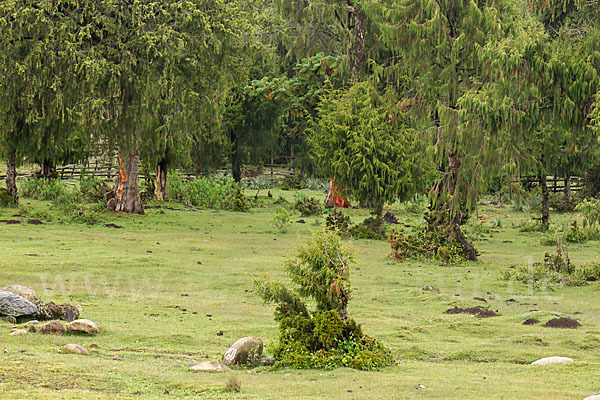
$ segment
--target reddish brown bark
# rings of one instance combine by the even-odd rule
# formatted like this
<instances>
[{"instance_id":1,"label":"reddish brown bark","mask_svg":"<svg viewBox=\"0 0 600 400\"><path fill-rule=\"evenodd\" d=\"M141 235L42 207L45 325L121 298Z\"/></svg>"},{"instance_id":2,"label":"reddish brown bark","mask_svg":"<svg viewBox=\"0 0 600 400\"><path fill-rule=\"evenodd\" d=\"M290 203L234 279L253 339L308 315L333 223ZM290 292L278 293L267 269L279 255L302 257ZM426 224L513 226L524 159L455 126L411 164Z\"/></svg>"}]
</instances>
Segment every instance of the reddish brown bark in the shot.
<instances>
[{"instance_id":1,"label":"reddish brown bark","mask_svg":"<svg viewBox=\"0 0 600 400\"><path fill-rule=\"evenodd\" d=\"M143 214L144 212L140 196L138 181L139 157L139 151L135 150L128 152L124 159L119 155L119 174L116 183L116 187L115 191L117 196L117 203L115 211Z\"/></svg>"}]
</instances>

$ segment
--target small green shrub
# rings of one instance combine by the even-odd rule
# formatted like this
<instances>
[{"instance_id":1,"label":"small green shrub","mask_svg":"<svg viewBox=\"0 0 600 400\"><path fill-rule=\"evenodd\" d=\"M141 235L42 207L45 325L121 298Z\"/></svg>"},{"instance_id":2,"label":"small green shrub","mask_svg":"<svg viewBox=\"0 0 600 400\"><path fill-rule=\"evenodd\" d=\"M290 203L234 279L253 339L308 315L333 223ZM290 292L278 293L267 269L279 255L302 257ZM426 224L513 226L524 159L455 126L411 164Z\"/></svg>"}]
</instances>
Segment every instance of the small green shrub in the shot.
<instances>
[{"instance_id":1,"label":"small green shrub","mask_svg":"<svg viewBox=\"0 0 600 400\"><path fill-rule=\"evenodd\" d=\"M295 205L294 203L294 208L300 212L303 217L313 216L317 216L322 214L323 210L320 202L313 197L309 198L304 195L297 195Z\"/></svg>"},{"instance_id":2,"label":"small green shrub","mask_svg":"<svg viewBox=\"0 0 600 400\"><path fill-rule=\"evenodd\" d=\"M513 225L513 227L518 228L520 232L542 232L544 231L542 223L540 219L532 219L534 220L522 221L517 223Z\"/></svg>"},{"instance_id":3,"label":"small green shrub","mask_svg":"<svg viewBox=\"0 0 600 400\"><path fill-rule=\"evenodd\" d=\"M287 231L290 224L292 214L288 210L283 207L277 207L275 215L272 218L271 222L277 231L282 233Z\"/></svg>"},{"instance_id":4,"label":"small green shrub","mask_svg":"<svg viewBox=\"0 0 600 400\"><path fill-rule=\"evenodd\" d=\"M173 173L168 181L169 191L169 196L171 200L181 202L189 206L217 209L240 211L248 211L250 206L239 184L229 177L203 177L191 180L184 180L180 174Z\"/></svg>"},{"instance_id":5,"label":"small green shrub","mask_svg":"<svg viewBox=\"0 0 600 400\"><path fill-rule=\"evenodd\" d=\"M549 196L549 206L555 210L559 212L570 212L574 210L577 205L576 197L571 196L568 200L563 193L551 193Z\"/></svg>"},{"instance_id":6,"label":"small green shrub","mask_svg":"<svg viewBox=\"0 0 600 400\"><path fill-rule=\"evenodd\" d=\"M387 236L386 237L385 225L380 222L377 218L371 217L370 218L366 218L363 222L355 225L350 228L350 233L353 238L360 239L364 239L385 240Z\"/></svg>"},{"instance_id":7,"label":"small green shrub","mask_svg":"<svg viewBox=\"0 0 600 400\"><path fill-rule=\"evenodd\" d=\"M543 262L537 262L530 266L513 266L503 272L502 277L506 280L515 280L531 286L536 289L540 289L549 288L555 286L580 286L585 285L587 281L599 279L600 275L600 267L596 265L581 268L577 268L570 260L567 249L561 241L557 242L557 254L553 255L548 253L545 254Z\"/></svg>"},{"instance_id":8,"label":"small green shrub","mask_svg":"<svg viewBox=\"0 0 600 400\"><path fill-rule=\"evenodd\" d=\"M290 206L291 204L289 201L282 196L280 195L273 203L276 205L286 206Z\"/></svg>"},{"instance_id":9,"label":"small green shrub","mask_svg":"<svg viewBox=\"0 0 600 400\"><path fill-rule=\"evenodd\" d=\"M299 173L295 173L294 175L286 177L286 179L282 182L281 187L282 190L298 190L304 188L306 185L306 178L303 174Z\"/></svg>"},{"instance_id":10,"label":"small green shrub","mask_svg":"<svg viewBox=\"0 0 600 400\"><path fill-rule=\"evenodd\" d=\"M397 230L393 230L388 240L389 241L394 259L401 261L407 258L423 258L430 259L437 258L444 262L460 263L468 259L468 255L463 246L454 239L448 240L442 233L431 230L423 229L415 234L407 235L402 232Z\"/></svg>"},{"instance_id":11,"label":"small green shrub","mask_svg":"<svg viewBox=\"0 0 600 400\"><path fill-rule=\"evenodd\" d=\"M0 188L0 208L8 207L14 205L14 201L6 189L2 188Z\"/></svg>"},{"instance_id":12,"label":"small green shrub","mask_svg":"<svg viewBox=\"0 0 600 400\"><path fill-rule=\"evenodd\" d=\"M329 182L319 178L308 178L306 181L306 188L311 190L320 191L318 192L328 193L329 187Z\"/></svg>"},{"instance_id":13,"label":"small green shrub","mask_svg":"<svg viewBox=\"0 0 600 400\"><path fill-rule=\"evenodd\" d=\"M276 187L275 186L272 180L268 178L264 177L255 177L250 179L245 182L245 187L252 190L256 190L269 189Z\"/></svg>"},{"instance_id":14,"label":"small green shrub","mask_svg":"<svg viewBox=\"0 0 600 400\"><path fill-rule=\"evenodd\" d=\"M345 215L340 209L335 208L329 214L326 218L326 229L337 231L340 235L349 235L350 224L351 222L350 217Z\"/></svg>"},{"instance_id":15,"label":"small green shrub","mask_svg":"<svg viewBox=\"0 0 600 400\"><path fill-rule=\"evenodd\" d=\"M349 274L349 266L352 260L351 253L346 249L342 248L340 239L335 232L326 230L315 234L311 240L297 249L296 257L286 261L286 271L295 286L291 289L279 283L255 282L260 296L267 302L276 304L275 318L279 323L279 339L274 351L279 365L296 368L310 368L331 369L339 367L346 367L364 370L379 369L391 363L390 352L378 341L363 334L359 325L352 319L347 317L347 307L351 293ZM316 304L315 310L310 313L306 304L307 298Z\"/></svg>"},{"instance_id":16,"label":"small green shrub","mask_svg":"<svg viewBox=\"0 0 600 400\"><path fill-rule=\"evenodd\" d=\"M577 223L577 221L573 221L566 230L565 235L565 240L570 243L583 243L587 241L587 234Z\"/></svg>"},{"instance_id":17,"label":"small green shrub","mask_svg":"<svg viewBox=\"0 0 600 400\"><path fill-rule=\"evenodd\" d=\"M68 190L67 186L59 179L50 179L48 180L32 176L26 179L20 186L21 196L38 200L47 200L51 201L55 200L60 196L65 194Z\"/></svg>"},{"instance_id":18,"label":"small green shrub","mask_svg":"<svg viewBox=\"0 0 600 400\"><path fill-rule=\"evenodd\" d=\"M83 178L80 182L79 187L79 195L81 200L90 203L94 203L103 202L105 198L107 192L110 191L110 187L105 182L98 179L92 176Z\"/></svg>"}]
</instances>

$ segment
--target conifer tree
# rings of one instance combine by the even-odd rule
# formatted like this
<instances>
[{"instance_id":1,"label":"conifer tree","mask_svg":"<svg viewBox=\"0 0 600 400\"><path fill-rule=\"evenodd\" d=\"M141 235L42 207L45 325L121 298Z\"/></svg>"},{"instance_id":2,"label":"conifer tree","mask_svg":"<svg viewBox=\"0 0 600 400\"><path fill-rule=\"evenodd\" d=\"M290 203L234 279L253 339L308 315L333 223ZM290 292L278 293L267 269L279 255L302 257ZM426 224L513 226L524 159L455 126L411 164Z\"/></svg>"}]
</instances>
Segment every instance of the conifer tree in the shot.
<instances>
[{"instance_id":1,"label":"conifer tree","mask_svg":"<svg viewBox=\"0 0 600 400\"><path fill-rule=\"evenodd\" d=\"M345 90L340 90L324 99L318 109L318 115L310 136L310 142L314 157L324 175L332 177L338 185L347 189L350 197L358 200L361 205L373 208L378 219L382 224L382 210L385 203L406 199L423 187L426 162L421 151L415 131L407 127L405 113L401 103L390 93L385 96L381 96L371 82L360 82Z\"/></svg>"},{"instance_id":2,"label":"conifer tree","mask_svg":"<svg viewBox=\"0 0 600 400\"><path fill-rule=\"evenodd\" d=\"M381 2L371 3L368 8L373 20L378 22L382 42L397 60L393 65L390 75L406 77L411 91L421 100L433 131L433 140L440 168L439 180L431 192L432 206L437 215L430 222L445 226L449 239L455 239L468 250L470 260L476 260L476 251L461 232L461 225L469 211L476 207L477 199L484 186L480 174L487 161L488 150L481 147L485 143L478 134L459 122L459 100L472 86L474 79L481 70L477 53L485 43L502 34L505 26L510 24L513 17L506 2L487 0L453 0L447 1L425 0L386 0Z\"/></svg>"}]
</instances>

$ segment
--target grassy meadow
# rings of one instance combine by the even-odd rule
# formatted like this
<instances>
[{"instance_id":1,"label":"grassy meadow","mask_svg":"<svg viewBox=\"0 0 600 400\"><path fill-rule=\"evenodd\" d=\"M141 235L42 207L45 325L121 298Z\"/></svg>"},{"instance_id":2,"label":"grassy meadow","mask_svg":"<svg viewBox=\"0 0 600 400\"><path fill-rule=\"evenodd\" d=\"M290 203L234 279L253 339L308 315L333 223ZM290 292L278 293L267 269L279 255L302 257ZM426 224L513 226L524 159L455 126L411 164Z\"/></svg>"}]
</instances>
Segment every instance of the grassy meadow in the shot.
<instances>
[{"instance_id":1,"label":"grassy meadow","mask_svg":"<svg viewBox=\"0 0 600 400\"><path fill-rule=\"evenodd\" d=\"M82 317L97 322L102 332L94 337L27 335L10 337L11 324L0 322L0 398L5 399L152 399L201 398L214 399L581 399L600 392L600 301L597 284L537 291L524 284L501 279L501 272L511 265L533 263L555 248L540 245L540 234L519 232L513 225L530 216L484 202L478 212L489 227L493 219L503 222L476 242L481 261L456 266L440 265L440 261L392 261L388 242L348 239L343 242L354 250L355 262L351 268L353 297L348 311L362 325L364 332L383 341L392 351L396 365L371 373L342 368L330 371L257 368L218 373L193 373L188 366L196 361L220 361L231 344L243 336L260 336L266 344L266 355L279 335L272 308L254 294L253 279L286 279L281 262L315 230L323 229L324 218L309 217L301 224L296 212L286 233L277 233L271 222L276 207L263 189L259 194L260 206L247 213L207 210L190 211L177 204L168 204L172 209L150 208L144 216L115 214L98 224L63 223L47 203L23 198L21 203L42 215L49 212L52 220L40 225L28 225L25 218L13 217L17 209L0 209L0 219L20 219L24 223L15 225L0 224L0 286L19 284L33 288L46 301L83 305ZM482 319L465 314L451 315L443 313L448 307L486 305L473 297L483 297L502 316ZM569 253L575 264L600 263L599 242L569 245ZM542 324L554 314L575 317L583 326L575 330L543 328ZM402 226L419 224L422 216L397 203L394 207ZM533 366L528 363L547 356L572 357L576 362L566 365ZM93 351L90 356L62 354L57 350L68 343L77 343ZM240 392L227 392L223 389L232 375L242 383ZM367 210L348 210L355 223L369 215ZM281 195L292 201L294 193L271 189L274 198ZM531 327L521 324L532 315L543 323ZM421 290L427 284L440 288L440 293ZM573 217L552 214L553 220L566 221ZM303 191L322 200L323 193ZM123 228L106 227L109 222Z\"/></svg>"}]
</instances>

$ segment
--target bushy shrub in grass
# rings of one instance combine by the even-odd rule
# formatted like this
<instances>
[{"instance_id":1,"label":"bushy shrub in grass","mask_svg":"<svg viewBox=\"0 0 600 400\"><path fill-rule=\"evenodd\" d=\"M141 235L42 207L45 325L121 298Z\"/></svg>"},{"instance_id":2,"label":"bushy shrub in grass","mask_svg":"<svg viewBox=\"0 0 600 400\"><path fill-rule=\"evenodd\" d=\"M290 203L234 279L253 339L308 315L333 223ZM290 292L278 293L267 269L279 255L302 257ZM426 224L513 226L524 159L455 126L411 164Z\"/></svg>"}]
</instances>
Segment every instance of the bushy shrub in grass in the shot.
<instances>
[{"instance_id":1,"label":"bushy shrub in grass","mask_svg":"<svg viewBox=\"0 0 600 400\"><path fill-rule=\"evenodd\" d=\"M323 211L321 203L313 197L309 197L301 193L298 193L295 195L296 201L293 207L300 212L302 217L315 216L321 215Z\"/></svg>"},{"instance_id":2,"label":"bushy shrub in grass","mask_svg":"<svg viewBox=\"0 0 600 400\"><path fill-rule=\"evenodd\" d=\"M552 254L546 253L543 262L537 262L530 266L512 266L502 273L503 280L515 280L531 286L535 289L540 289L549 288L555 286L580 286L584 285L589 281L594 281L600 279L600 266L596 265L592 265L583 267L578 267L572 263L569 257L567 248L559 237L557 243L557 254Z\"/></svg>"},{"instance_id":3,"label":"bushy shrub in grass","mask_svg":"<svg viewBox=\"0 0 600 400\"><path fill-rule=\"evenodd\" d=\"M215 209L219 209L241 211L245 211L249 210L250 206L246 197L243 193L239 184L229 177L203 177L191 180L184 180L180 174L173 173L168 182L169 189L168 190L170 199L174 201L178 201L190 206Z\"/></svg>"},{"instance_id":4,"label":"bushy shrub in grass","mask_svg":"<svg viewBox=\"0 0 600 400\"><path fill-rule=\"evenodd\" d=\"M14 205L14 201L6 189L2 188L0 188L0 208L8 207L12 205Z\"/></svg>"},{"instance_id":5,"label":"bushy shrub in grass","mask_svg":"<svg viewBox=\"0 0 600 400\"><path fill-rule=\"evenodd\" d=\"M22 196L25 197L38 200L47 200L51 201L56 200L59 196L63 195L69 191L66 184L59 179L46 179L33 176L28 178L21 183L19 188Z\"/></svg>"},{"instance_id":6,"label":"bushy shrub in grass","mask_svg":"<svg viewBox=\"0 0 600 400\"><path fill-rule=\"evenodd\" d=\"M326 230L314 234L312 239L297 249L296 257L287 260L285 269L294 285L291 289L284 284L260 281L255 282L260 296L267 302L276 304L275 318L279 323L279 339L274 351L279 365L297 368L315 368L332 369L338 367L347 367L364 370L379 369L391 363L390 352L378 341L364 334L358 324L347 315L347 306L351 296L349 273L349 266L352 260L349 250L342 248L340 239L335 232ZM316 304L315 310L310 311L307 305L307 299Z\"/></svg>"}]
</instances>

